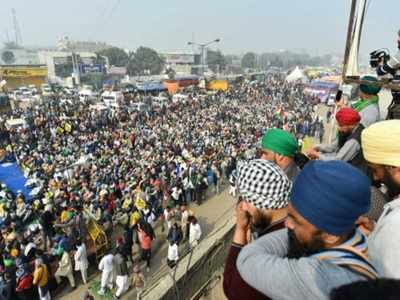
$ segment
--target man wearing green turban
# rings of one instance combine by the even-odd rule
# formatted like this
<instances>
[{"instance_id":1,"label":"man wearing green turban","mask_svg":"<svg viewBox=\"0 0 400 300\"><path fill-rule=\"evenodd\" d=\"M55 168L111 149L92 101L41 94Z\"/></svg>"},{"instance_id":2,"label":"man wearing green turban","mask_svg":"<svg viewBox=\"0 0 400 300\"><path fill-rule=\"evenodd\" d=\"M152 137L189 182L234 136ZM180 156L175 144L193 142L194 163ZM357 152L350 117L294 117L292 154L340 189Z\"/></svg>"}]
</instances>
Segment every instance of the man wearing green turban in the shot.
<instances>
[{"instance_id":1,"label":"man wearing green turban","mask_svg":"<svg viewBox=\"0 0 400 300\"><path fill-rule=\"evenodd\" d=\"M276 163L286 174L290 180L294 181L300 170L296 164L294 160L295 155L299 152L299 146L297 140L293 136L293 135L286 131L281 129L268 129L264 135L261 142L262 148L262 152L261 159L269 160Z\"/></svg>"},{"instance_id":2,"label":"man wearing green turban","mask_svg":"<svg viewBox=\"0 0 400 300\"><path fill-rule=\"evenodd\" d=\"M361 119L361 124L366 128L372 124L380 121L379 98L378 94L381 88L378 86L371 84L360 84L360 98L357 102L352 105L352 108L360 113ZM370 76L364 76L362 79L363 81L378 82L377 78Z\"/></svg>"}]
</instances>

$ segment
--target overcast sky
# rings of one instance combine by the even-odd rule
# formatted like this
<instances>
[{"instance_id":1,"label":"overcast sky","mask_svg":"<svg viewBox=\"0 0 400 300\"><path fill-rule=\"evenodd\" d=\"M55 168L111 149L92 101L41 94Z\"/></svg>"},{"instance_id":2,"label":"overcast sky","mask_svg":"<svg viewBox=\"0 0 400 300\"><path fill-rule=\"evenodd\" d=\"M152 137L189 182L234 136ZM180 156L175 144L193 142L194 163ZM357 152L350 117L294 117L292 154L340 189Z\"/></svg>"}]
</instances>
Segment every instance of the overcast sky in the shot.
<instances>
[{"instance_id":1,"label":"overcast sky","mask_svg":"<svg viewBox=\"0 0 400 300\"><path fill-rule=\"evenodd\" d=\"M75 40L95 40L104 41L117 46L134 49L142 45L152 47L158 50L190 49L186 44L194 37L195 42L204 42L221 37L221 43L216 47L227 53L241 53L248 50L259 52L284 49L305 50L312 54L337 53L343 52L351 0L204 0L200 1L180 0L65 0L3 0L0 9L0 40L5 42L7 29L11 37L13 32L11 13L12 8L16 9L24 45L53 46L61 36L66 35ZM395 49L396 32L400 27L399 15L400 0L370 0L365 30L362 43L365 53L380 47Z\"/></svg>"}]
</instances>

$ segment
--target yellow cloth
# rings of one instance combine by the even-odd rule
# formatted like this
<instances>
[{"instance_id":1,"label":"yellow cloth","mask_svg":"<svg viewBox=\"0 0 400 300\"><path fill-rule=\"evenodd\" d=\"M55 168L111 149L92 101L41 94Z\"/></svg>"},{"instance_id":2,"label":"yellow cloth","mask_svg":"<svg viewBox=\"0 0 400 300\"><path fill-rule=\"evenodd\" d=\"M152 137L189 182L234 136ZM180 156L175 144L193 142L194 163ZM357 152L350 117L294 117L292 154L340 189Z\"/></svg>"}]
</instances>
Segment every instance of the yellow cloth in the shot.
<instances>
[{"instance_id":1,"label":"yellow cloth","mask_svg":"<svg viewBox=\"0 0 400 300\"><path fill-rule=\"evenodd\" d=\"M40 265L39 267L35 269L34 273L33 284L37 285L40 287L42 287L46 285L48 281L49 274L48 273L47 267L44 265Z\"/></svg>"},{"instance_id":2,"label":"yellow cloth","mask_svg":"<svg viewBox=\"0 0 400 300\"><path fill-rule=\"evenodd\" d=\"M123 203L122 206L123 209L126 209L130 207L132 203L132 198L128 197L130 198L126 198Z\"/></svg>"},{"instance_id":3,"label":"yellow cloth","mask_svg":"<svg viewBox=\"0 0 400 300\"><path fill-rule=\"evenodd\" d=\"M143 210L146 206L146 202L138 196L137 197L135 201L135 206L139 209Z\"/></svg>"},{"instance_id":4,"label":"yellow cloth","mask_svg":"<svg viewBox=\"0 0 400 300\"><path fill-rule=\"evenodd\" d=\"M64 210L63 212L62 210L61 217L61 223L64 223L70 219L71 215L70 211L68 210Z\"/></svg>"},{"instance_id":5,"label":"yellow cloth","mask_svg":"<svg viewBox=\"0 0 400 300\"><path fill-rule=\"evenodd\" d=\"M390 120L376 123L363 130L362 135L362 148L365 159L369 162L377 164L398 167L400 167L400 120Z\"/></svg>"},{"instance_id":6,"label":"yellow cloth","mask_svg":"<svg viewBox=\"0 0 400 300\"><path fill-rule=\"evenodd\" d=\"M140 218L140 214L136 211L137 212L132 213L130 219L130 225L132 226L136 225Z\"/></svg>"},{"instance_id":7,"label":"yellow cloth","mask_svg":"<svg viewBox=\"0 0 400 300\"><path fill-rule=\"evenodd\" d=\"M68 123L66 123L64 127L64 130L68 133L70 133L72 129L72 126Z\"/></svg>"}]
</instances>

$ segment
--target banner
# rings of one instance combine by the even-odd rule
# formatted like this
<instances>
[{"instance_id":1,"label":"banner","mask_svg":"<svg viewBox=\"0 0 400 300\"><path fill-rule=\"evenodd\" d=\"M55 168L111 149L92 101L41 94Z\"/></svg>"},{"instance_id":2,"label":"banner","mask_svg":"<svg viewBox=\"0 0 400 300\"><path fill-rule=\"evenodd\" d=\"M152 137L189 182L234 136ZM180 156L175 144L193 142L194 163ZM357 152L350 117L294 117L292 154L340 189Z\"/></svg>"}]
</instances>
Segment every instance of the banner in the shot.
<instances>
[{"instance_id":1,"label":"banner","mask_svg":"<svg viewBox=\"0 0 400 300\"><path fill-rule=\"evenodd\" d=\"M48 71L47 67L0 67L0 77L11 78L15 78L34 77L47 77L48 73Z\"/></svg>"}]
</instances>

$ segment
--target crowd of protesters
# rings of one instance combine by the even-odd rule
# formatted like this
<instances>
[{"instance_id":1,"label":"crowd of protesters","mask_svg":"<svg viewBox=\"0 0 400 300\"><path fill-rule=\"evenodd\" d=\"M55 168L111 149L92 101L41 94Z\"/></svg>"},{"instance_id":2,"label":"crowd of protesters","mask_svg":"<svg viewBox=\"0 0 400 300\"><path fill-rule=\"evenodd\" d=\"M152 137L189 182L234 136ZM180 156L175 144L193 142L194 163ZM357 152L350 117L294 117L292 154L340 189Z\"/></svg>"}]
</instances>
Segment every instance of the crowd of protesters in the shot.
<instances>
[{"instance_id":1,"label":"crowd of protesters","mask_svg":"<svg viewBox=\"0 0 400 300\"><path fill-rule=\"evenodd\" d=\"M317 145L308 151L309 162L288 168L296 152L295 137L288 132L280 129L268 129L261 140L261 158L238 164L234 186L239 196L239 202L236 208L236 226L231 247L226 261L223 286L227 299L324 299L339 300L362 299L398 299L400 294L400 237L397 227L400 223L399 197L400 193L400 120L381 121L378 95L380 88L375 85L377 78L368 76L362 79L373 83L363 83L360 87L360 98L352 106L342 101L337 103L338 111L335 116L338 129L337 138L331 145Z\"/></svg>"},{"instance_id":2,"label":"crowd of protesters","mask_svg":"<svg viewBox=\"0 0 400 300\"><path fill-rule=\"evenodd\" d=\"M39 292L40 299L50 299L53 288L66 278L73 289L77 286L77 270L84 284L88 282L88 261L92 253L88 223L94 220L107 235L110 247L99 262L98 268L102 273L99 295L115 287L114 294L117 299L132 285L140 294L145 284L141 261L145 262L146 271L151 269L152 243L155 238L155 226L159 223L166 232L168 244L167 264L173 269L179 259L179 246L185 241L191 251L197 246L202 235L201 225L189 207L194 204L201 205L207 194L219 193L221 184L230 177L239 160L255 158L257 143L268 128L283 128L300 139L306 135L321 136L322 122L316 113L313 100L302 92L302 85L286 83L280 76L275 75L260 83L244 83L231 87L229 91L210 94L197 91L187 92L188 100L142 111L133 110L128 102L116 108L101 110L80 101L48 101L25 110L16 109L9 115L2 115L3 122L10 117L25 119L26 127L10 129L8 137L3 139L2 159L14 158L35 188L35 194L31 197L18 193L12 193L5 185L1 185L0 214L0 293L4 299L28 299ZM287 159L275 156L276 161L286 165ZM133 266L133 281L128 281Z\"/></svg>"}]
</instances>

